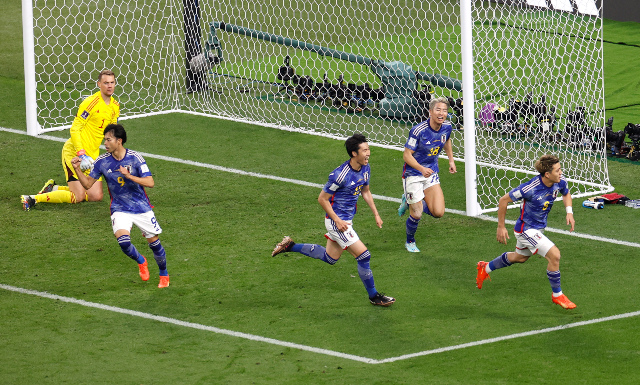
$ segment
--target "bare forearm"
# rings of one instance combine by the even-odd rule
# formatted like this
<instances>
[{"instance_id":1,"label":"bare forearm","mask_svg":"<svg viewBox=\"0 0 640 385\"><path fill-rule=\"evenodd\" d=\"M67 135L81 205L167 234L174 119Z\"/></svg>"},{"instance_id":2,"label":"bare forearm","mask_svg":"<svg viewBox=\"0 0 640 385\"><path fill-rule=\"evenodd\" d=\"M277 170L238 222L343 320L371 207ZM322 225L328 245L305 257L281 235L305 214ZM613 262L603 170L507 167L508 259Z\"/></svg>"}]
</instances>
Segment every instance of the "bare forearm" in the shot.
<instances>
[{"instance_id":1,"label":"bare forearm","mask_svg":"<svg viewBox=\"0 0 640 385\"><path fill-rule=\"evenodd\" d=\"M373 197L371 193L369 192L363 192L362 195L363 198L370 208L374 216L379 216L379 214L375 205Z\"/></svg>"},{"instance_id":2,"label":"bare forearm","mask_svg":"<svg viewBox=\"0 0 640 385\"><path fill-rule=\"evenodd\" d=\"M97 180L92 178L88 176L87 176L78 168L76 168L75 170L78 178L78 180L85 189L85 190L89 190L94 184Z\"/></svg>"},{"instance_id":3,"label":"bare forearm","mask_svg":"<svg viewBox=\"0 0 640 385\"><path fill-rule=\"evenodd\" d=\"M144 187L149 188L153 188L155 185L153 178L151 176L143 177L143 178L131 175L132 174L126 174L125 177L130 180Z\"/></svg>"}]
</instances>

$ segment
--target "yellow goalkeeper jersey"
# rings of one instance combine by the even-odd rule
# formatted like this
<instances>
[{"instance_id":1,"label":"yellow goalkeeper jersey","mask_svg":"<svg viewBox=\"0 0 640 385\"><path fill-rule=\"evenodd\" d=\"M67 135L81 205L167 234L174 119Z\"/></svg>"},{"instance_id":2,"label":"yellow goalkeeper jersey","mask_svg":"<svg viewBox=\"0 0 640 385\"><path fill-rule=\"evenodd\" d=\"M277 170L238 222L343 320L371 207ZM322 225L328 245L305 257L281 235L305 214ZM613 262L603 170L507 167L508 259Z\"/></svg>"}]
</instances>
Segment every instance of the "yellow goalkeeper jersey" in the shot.
<instances>
[{"instance_id":1,"label":"yellow goalkeeper jersey","mask_svg":"<svg viewBox=\"0 0 640 385\"><path fill-rule=\"evenodd\" d=\"M98 92L85 99L80 105L70 131L71 138L65 143L65 147L71 150L74 154L83 149L86 153L94 159L99 155L99 148L104 138L104 129L108 124L117 123L120 112L120 104L111 96L108 106L101 96L100 90Z\"/></svg>"}]
</instances>

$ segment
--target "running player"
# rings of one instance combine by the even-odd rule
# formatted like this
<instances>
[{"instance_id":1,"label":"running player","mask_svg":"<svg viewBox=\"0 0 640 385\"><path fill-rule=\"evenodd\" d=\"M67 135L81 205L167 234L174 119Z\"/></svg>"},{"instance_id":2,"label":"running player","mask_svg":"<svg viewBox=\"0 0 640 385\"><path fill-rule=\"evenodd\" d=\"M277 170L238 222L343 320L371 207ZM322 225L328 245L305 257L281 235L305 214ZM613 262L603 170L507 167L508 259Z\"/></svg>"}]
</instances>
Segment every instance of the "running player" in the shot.
<instances>
[{"instance_id":1,"label":"running player","mask_svg":"<svg viewBox=\"0 0 640 385\"><path fill-rule=\"evenodd\" d=\"M489 262L479 261L477 265L477 275L476 282L478 289L482 289L483 281L488 278L491 271L510 266L514 263L525 263L532 255L537 254L548 259L547 274L552 290L552 301L565 309L572 309L577 306L563 294L561 289L559 264L561 255L557 246L542 233L547 224L547 217L559 192L562 196L566 212L566 224L570 226L570 231L574 230L575 223L572 207L572 198L566 181L562 174L559 158L552 155L544 155L536 162L535 168L541 174L513 189L502 197L499 202L498 216L497 239L500 243L506 244L509 237L505 224L506 211L509 203L522 200L521 212L514 229L516 241L516 248L514 252L506 252Z\"/></svg>"},{"instance_id":2,"label":"running player","mask_svg":"<svg viewBox=\"0 0 640 385\"><path fill-rule=\"evenodd\" d=\"M440 185L438 159L439 154L444 150L448 156L450 174L457 172L453 156L451 139L452 125L446 119L448 113L449 103L446 98L441 97L429 101L429 118L425 121L414 126L410 131L405 147L403 157L405 162L402 176L404 192L401 204L397 210L400 217L410 208L410 214L406 222L406 240L405 247L410 252L419 252L415 239L415 235L423 212L435 218L443 217L445 210L445 204L443 192Z\"/></svg>"},{"instance_id":3,"label":"running player","mask_svg":"<svg viewBox=\"0 0 640 385\"><path fill-rule=\"evenodd\" d=\"M158 236L162 230L156 219L148 198L145 191L145 187L152 188L155 184L151 173L144 159L139 153L123 147L127 139L125 128L118 124L110 124L104 130L104 144L107 152L96 159L93 168L88 176L81 172L82 157L74 157L71 162L77 174L79 182L85 189L89 190L101 176L105 177L111 198L111 221L114 234L123 252L138 263L140 276L144 282L149 279L149 272L146 259L137 250L130 240L130 231L134 223L140 229L154 255L157 264L159 268L159 288L169 287L169 277L166 265L166 254Z\"/></svg>"},{"instance_id":4,"label":"running player","mask_svg":"<svg viewBox=\"0 0 640 385\"><path fill-rule=\"evenodd\" d=\"M21 199L24 210L29 210L38 203L78 203L84 201L101 201L103 197L102 178L95 183L91 189L85 191L78 179L77 174L71 163L71 159L77 156L81 158L81 171L88 175L94 160L99 154L99 148L102 141L104 128L108 125L117 122L120 112L120 105L112 96L115 90L115 74L109 70L104 70L99 73L97 84L99 91L85 99L80 105L70 131L70 137L63 146L62 155L62 165L68 186L56 185L53 179L48 180L37 195L22 195Z\"/></svg>"},{"instance_id":5,"label":"running player","mask_svg":"<svg viewBox=\"0 0 640 385\"><path fill-rule=\"evenodd\" d=\"M326 212L325 221L327 243L326 247L316 244L296 244L289 236L285 236L282 241L275 246L271 256L286 252L296 252L320 260L331 265L335 264L345 249L355 258L358 266L358 273L366 289L371 304L379 306L389 306L394 303L395 299L377 291L375 287L373 275L370 266L370 252L360 239L352 226L352 220L356 211L356 205L360 194L370 208L374 215L377 226L381 229L383 222L377 210L369 187L370 171L369 161L370 149L365 137L360 134L355 134L346 140L345 145L350 159L335 169L329 176L328 181L318 197L318 202Z\"/></svg>"}]
</instances>

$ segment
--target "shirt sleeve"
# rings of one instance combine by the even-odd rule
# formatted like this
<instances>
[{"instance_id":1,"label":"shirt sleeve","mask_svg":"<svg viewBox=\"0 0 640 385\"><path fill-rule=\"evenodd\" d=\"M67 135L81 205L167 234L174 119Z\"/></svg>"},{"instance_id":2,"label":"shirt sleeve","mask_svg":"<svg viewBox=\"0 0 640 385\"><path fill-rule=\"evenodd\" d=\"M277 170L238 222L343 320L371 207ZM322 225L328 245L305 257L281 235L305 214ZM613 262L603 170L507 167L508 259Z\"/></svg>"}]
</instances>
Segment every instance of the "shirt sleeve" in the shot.
<instances>
[{"instance_id":1,"label":"shirt sleeve","mask_svg":"<svg viewBox=\"0 0 640 385\"><path fill-rule=\"evenodd\" d=\"M332 172L329 176L328 180L324 187L323 186L323 191L329 194L333 194L340 188L340 184L336 182L336 172Z\"/></svg>"},{"instance_id":2,"label":"shirt sleeve","mask_svg":"<svg viewBox=\"0 0 640 385\"><path fill-rule=\"evenodd\" d=\"M145 160L141 157L140 156L140 160L137 165L137 168L139 172L139 177L143 178L148 176L152 176L152 174L149 169L148 165L147 165Z\"/></svg>"},{"instance_id":3,"label":"shirt sleeve","mask_svg":"<svg viewBox=\"0 0 640 385\"><path fill-rule=\"evenodd\" d=\"M405 148L406 148L416 152L418 144L418 140L419 140L415 134L415 127L410 130L409 136L406 143L405 144Z\"/></svg>"},{"instance_id":4,"label":"shirt sleeve","mask_svg":"<svg viewBox=\"0 0 640 385\"><path fill-rule=\"evenodd\" d=\"M513 189L509 192L509 195L512 200L512 201L516 202L524 198L521 190L520 187L518 187Z\"/></svg>"},{"instance_id":5,"label":"shirt sleeve","mask_svg":"<svg viewBox=\"0 0 640 385\"><path fill-rule=\"evenodd\" d=\"M70 130L71 140L74 146L76 152L84 148L81 136L81 132L85 127L87 123L90 113L87 109L89 102L87 97L80 105L77 113L75 117Z\"/></svg>"},{"instance_id":6,"label":"shirt sleeve","mask_svg":"<svg viewBox=\"0 0 640 385\"><path fill-rule=\"evenodd\" d=\"M99 160L95 162L90 172L89 176L92 178L97 180L98 179L102 176L102 172L100 170L101 160Z\"/></svg>"}]
</instances>

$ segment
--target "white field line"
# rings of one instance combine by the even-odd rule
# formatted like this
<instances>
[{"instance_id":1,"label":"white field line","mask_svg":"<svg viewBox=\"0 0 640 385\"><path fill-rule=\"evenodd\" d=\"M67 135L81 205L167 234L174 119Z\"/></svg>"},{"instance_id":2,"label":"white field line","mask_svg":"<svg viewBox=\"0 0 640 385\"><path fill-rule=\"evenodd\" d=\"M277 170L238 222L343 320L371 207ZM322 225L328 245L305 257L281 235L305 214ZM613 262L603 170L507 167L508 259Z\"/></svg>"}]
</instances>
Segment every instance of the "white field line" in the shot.
<instances>
[{"instance_id":1,"label":"white field line","mask_svg":"<svg viewBox=\"0 0 640 385\"><path fill-rule=\"evenodd\" d=\"M640 315L640 311L622 314L547 328L477 341L388 358L379 360L293 343L265 337L223 329L162 316L111 306L58 295L44 292L20 288L8 285L0 284L0 288L10 291L41 297L98 309L152 320L219 334L286 347L337 357L370 364L383 364L423 356L471 347L540 334L542 334L582 326L632 317Z\"/></svg>"},{"instance_id":2,"label":"white field line","mask_svg":"<svg viewBox=\"0 0 640 385\"><path fill-rule=\"evenodd\" d=\"M273 180L321 189L324 185L299 180L252 172L210 164L178 158L148 153L138 152L146 158L150 158L199 167L241 175ZM547 227L545 231L597 241L632 247L640 248L640 243L631 242L587 234L572 232L565 230ZM400 203L400 198L389 197L375 194L372 194L375 199L393 202ZM45 135L39 135L37 138L61 142L65 142L68 139ZM11 129L0 127L0 131L4 131L19 134L26 135L25 131ZM482 220L497 222L497 218L485 215L480 215L475 217ZM466 215L465 211L450 209L446 209L446 212L459 215ZM514 225L516 221L506 220L505 223Z\"/></svg>"},{"instance_id":3,"label":"white field line","mask_svg":"<svg viewBox=\"0 0 640 385\"><path fill-rule=\"evenodd\" d=\"M366 363L376 363L376 360L344 353L293 343L255 335L189 322L167 317L106 305L44 292L20 288L3 284L0 284L0 288L11 291L60 301L79 305L128 315L176 325L230 336L255 341L307 351L315 353L338 357Z\"/></svg>"},{"instance_id":4,"label":"white field line","mask_svg":"<svg viewBox=\"0 0 640 385\"><path fill-rule=\"evenodd\" d=\"M435 349L418 352L379 360L360 356L283 341L251 334L243 333L180 320L112 306L49 293L15 287L8 285L0 284L1 289L79 305L123 314L200 330L260 342L336 357L369 364L382 364L461 349L508 340L542 334L577 327L639 316L640 311L622 314L547 328L498 337Z\"/></svg>"},{"instance_id":5,"label":"white field line","mask_svg":"<svg viewBox=\"0 0 640 385\"><path fill-rule=\"evenodd\" d=\"M456 345L378 360L359 356L282 341L265 337L242 333L150 314L132 310L120 308L52 294L0 284L0 288L25 294L33 295L115 312L182 326L262 342L343 358L364 363L375 364L386 363L455 350L507 340L535 335L581 326L636 316L640 315L640 311L622 314L548 328L536 330ZM323 185L309 182L257 173L171 157L140 152L144 157L157 159L243 175L285 182L322 189ZM547 231L598 241L611 243L640 248L640 244L584 234L572 233L565 230L546 228ZM399 203L401 199L377 195L373 194L376 199ZM43 135L39 136L39 138L63 142L67 139ZM23 131L13 130L0 127L1 131L13 132L20 134L27 134ZM493 217L482 215L476 218L491 221L498 221ZM454 214L465 215L464 211L448 209L446 211ZM514 220L507 223L515 224Z\"/></svg>"}]
</instances>

